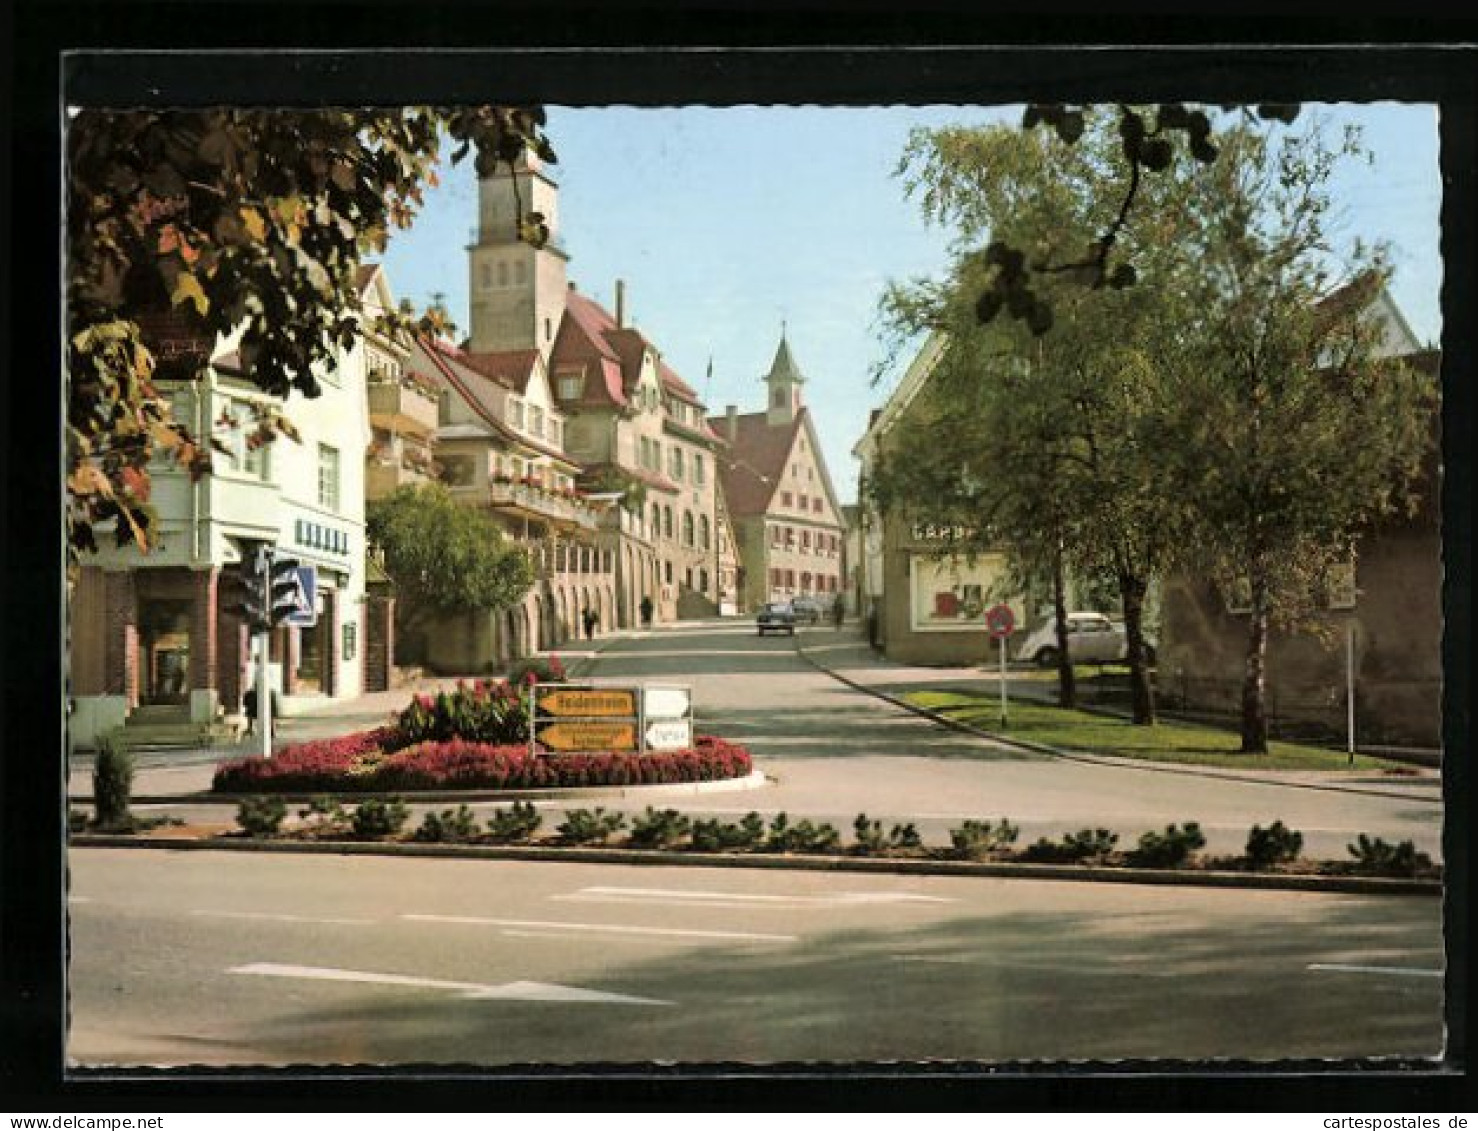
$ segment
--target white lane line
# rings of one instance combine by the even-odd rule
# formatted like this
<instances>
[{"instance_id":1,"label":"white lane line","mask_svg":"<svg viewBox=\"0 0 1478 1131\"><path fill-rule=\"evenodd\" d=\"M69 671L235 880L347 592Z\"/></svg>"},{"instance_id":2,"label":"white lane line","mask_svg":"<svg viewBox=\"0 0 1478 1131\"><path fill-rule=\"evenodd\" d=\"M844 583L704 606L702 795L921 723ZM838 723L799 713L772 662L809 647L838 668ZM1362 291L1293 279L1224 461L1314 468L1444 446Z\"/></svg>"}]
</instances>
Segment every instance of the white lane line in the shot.
<instances>
[{"instance_id":1,"label":"white lane line","mask_svg":"<svg viewBox=\"0 0 1478 1131\"><path fill-rule=\"evenodd\" d=\"M644 927L619 925L485 918L479 917L405 914L400 917L410 921L470 925L541 929L598 933L624 934L659 937L692 938L746 941L795 942L798 936L772 934Z\"/></svg>"},{"instance_id":2,"label":"white lane line","mask_svg":"<svg viewBox=\"0 0 1478 1131\"><path fill-rule=\"evenodd\" d=\"M519 938L553 939L568 941L577 940L588 941L588 936L575 933L547 930L502 929L499 934L506 937ZM641 946L660 945L662 940L650 938L614 936L605 941L611 944L623 944Z\"/></svg>"},{"instance_id":3,"label":"white lane line","mask_svg":"<svg viewBox=\"0 0 1478 1131\"><path fill-rule=\"evenodd\" d=\"M497 985L450 981L376 972L265 963L254 963L228 969L229 973L247 975L399 986L456 992L471 1000L507 1000L576 1003L602 1003L668 1005L672 1002L530 981L520 981Z\"/></svg>"},{"instance_id":4,"label":"white lane line","mask_svg":"<svg viewBox=\"0 0 1478 1131\"><path fill-rule=\"evenodd\" d=\"M194 916L246 920L293 923L340 925L372 925L377 920L357 918L311 917L277 913L198 909L188 912Z\"/></svg>"},{"instance_id":5,"label":"white lane line","mask_svg":"<svg viewBox=\"0 0 1478 1131\"><path fill-rule=\"evenodd\" d=\"M658 889L595 886L580 889L577 893L552 896L555 901L596 902L603 901L633 902L640 901L665 901L688 902L708 906L719 903L729 906L766 906L789 908L807 906L831 907L907 903L954 903L956 899L905 892L850 892L816 896L704 891L687 889Z\"/></svg>"},{"instance_id":6,"label":"white lane line","mask_svg":"<svg viewBox=\"0 0 1478 1131\"><path fill-rule=\"evenodd\" d=\"M1307 967L1309 971L1359 973L1419 977L1442 977L1445 971L1413 968L1338 964L1328 964L1314 963Z\"/></svg>"}]
</instances>

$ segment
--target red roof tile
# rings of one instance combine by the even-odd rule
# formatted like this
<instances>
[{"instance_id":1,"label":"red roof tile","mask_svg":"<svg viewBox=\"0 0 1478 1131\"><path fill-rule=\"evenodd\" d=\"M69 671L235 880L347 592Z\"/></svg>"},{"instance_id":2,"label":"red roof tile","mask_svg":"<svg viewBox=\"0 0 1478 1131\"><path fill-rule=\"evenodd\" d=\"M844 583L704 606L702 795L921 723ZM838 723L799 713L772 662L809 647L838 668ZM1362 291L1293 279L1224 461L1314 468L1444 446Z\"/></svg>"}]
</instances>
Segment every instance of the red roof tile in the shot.
<instances>
[{"instance_id":1,"label":"red roof tile","mask_svg":"<svg viewBox=\"0 0 1478 1131\"><path fill-rule=\"evenodd\" d=\"M723 488L730 512L742 516L762 514L766 511L778 487L798 433L804 426L806 411L803 407L793 421L785 425L769 426L765 412L736 416L737 432L735 440L717 454ZM727 441L727 416L709 419L709 426Z\"/></svg>"},{"instance_id":2,"label":"red roof tile","mask_svg":"<svg viewBox=\"0 0 1478 1131\"><path fill-rule=\"evenodd\" d=\"M486 377L515 392L524 393L535 370L540 355L538 349L525 349L494 352L471 353L462 351L458 360Z\"/></svg>"}]
</instances>

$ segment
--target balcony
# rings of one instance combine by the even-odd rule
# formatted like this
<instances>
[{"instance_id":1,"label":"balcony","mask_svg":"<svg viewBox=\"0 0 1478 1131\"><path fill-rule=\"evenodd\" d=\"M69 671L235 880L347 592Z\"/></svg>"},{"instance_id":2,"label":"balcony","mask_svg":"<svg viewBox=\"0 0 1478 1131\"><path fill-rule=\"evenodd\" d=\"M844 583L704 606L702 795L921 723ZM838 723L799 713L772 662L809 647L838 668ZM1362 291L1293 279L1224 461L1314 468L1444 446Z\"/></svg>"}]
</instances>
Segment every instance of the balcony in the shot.
<instances>
[{"instance_id":1,"label":"balcony","mask_svg":"<svg viewBox=\"0 0 1478 1131\"><path fill-rule=\"evenodd\" d=\"M412 433L429 436L438 427L438 405L436 395L409 379L394 380L372 379L368 387L368 406L372 426L396 433Z\"/></svg>"},{"instance_id":2,"label":"balcony","mask_svg":"<svg viewBox=\"0 0 1478 1131\"><path fill-rule=\"evenodd\" d=\"M377 437L367 450L365 490L367 498L376 499L385 497L403 485L419 485L436 477L436 467L429 445L411 440L406 434L388 437Z\"/></svg>"},{"instance_id":3,"label":"balcony","mask_svg":"<svg viewBox=\"0 0 1478 1131\"><path fill-rule=\"evenodd\" d=\"M578 497L569 497L547 488L521 483L489 480L488 502L493 508L519 518L526 517L549 523L559 529L592 533L598 529L598 512Z\"/></svg>"}]
</instances>

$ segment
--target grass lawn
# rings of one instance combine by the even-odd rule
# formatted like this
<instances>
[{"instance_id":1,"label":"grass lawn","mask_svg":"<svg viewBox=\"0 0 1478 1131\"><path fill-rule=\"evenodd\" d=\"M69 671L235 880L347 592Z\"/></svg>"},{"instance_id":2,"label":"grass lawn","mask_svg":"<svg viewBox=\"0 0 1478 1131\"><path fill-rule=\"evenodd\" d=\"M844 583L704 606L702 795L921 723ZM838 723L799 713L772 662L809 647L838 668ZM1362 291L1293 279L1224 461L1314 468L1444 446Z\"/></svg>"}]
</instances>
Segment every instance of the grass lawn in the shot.
<instances>
[{"instance_id":1,"label":"grass lawn","mask_svg":"<svg viewBox=\"0 0 1478 1131\"><path fill-rule=\"evenodd\" d=\"M1364 770L1405 769L1399 763L1357 754L1352 767L1346 753L1286 742L1270 742L1267 755L1239 754L1240 737L1233 732L1186 723L1161 721L1152 727L1141 727L1120 719L1018 699L1009 701L1007 728L1000 728L1000 700L993 696L974 696L951 692L914 692L903 697L910 703L1002 735L1072 751L1153 761L1184 763L1242 769L1299 770Z\"/></svg>"}]
</instances>

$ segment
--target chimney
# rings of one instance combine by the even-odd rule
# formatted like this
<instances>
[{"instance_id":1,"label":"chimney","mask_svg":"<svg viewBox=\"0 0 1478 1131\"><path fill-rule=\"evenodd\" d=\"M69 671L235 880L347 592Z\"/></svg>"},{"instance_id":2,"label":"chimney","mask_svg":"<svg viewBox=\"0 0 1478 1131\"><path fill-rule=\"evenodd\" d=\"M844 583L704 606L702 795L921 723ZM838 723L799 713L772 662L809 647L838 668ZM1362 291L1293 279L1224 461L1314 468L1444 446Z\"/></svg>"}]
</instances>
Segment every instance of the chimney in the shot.
<instances>
[{"instance_id":1,"label":"chimney","mask_svg":"<svg viewBox=\"0 0 1478 1131\"><path fill-rule=\"evenodd\" d=\"M625 328L625 280L617 279L615 285L615 321L618 328Z\"/></svg>"},{"instance_id":2,"label":"chimney","mask_svg":"<svg viewBox=\"0 0 1478 1131\"><path fill-rule=\"evenodd\" d=\"M726 405L726 426L727 438L731 444L737 443L738 425L738 419L737 406L732 404Z\"/></svg>"}]
</instances>

